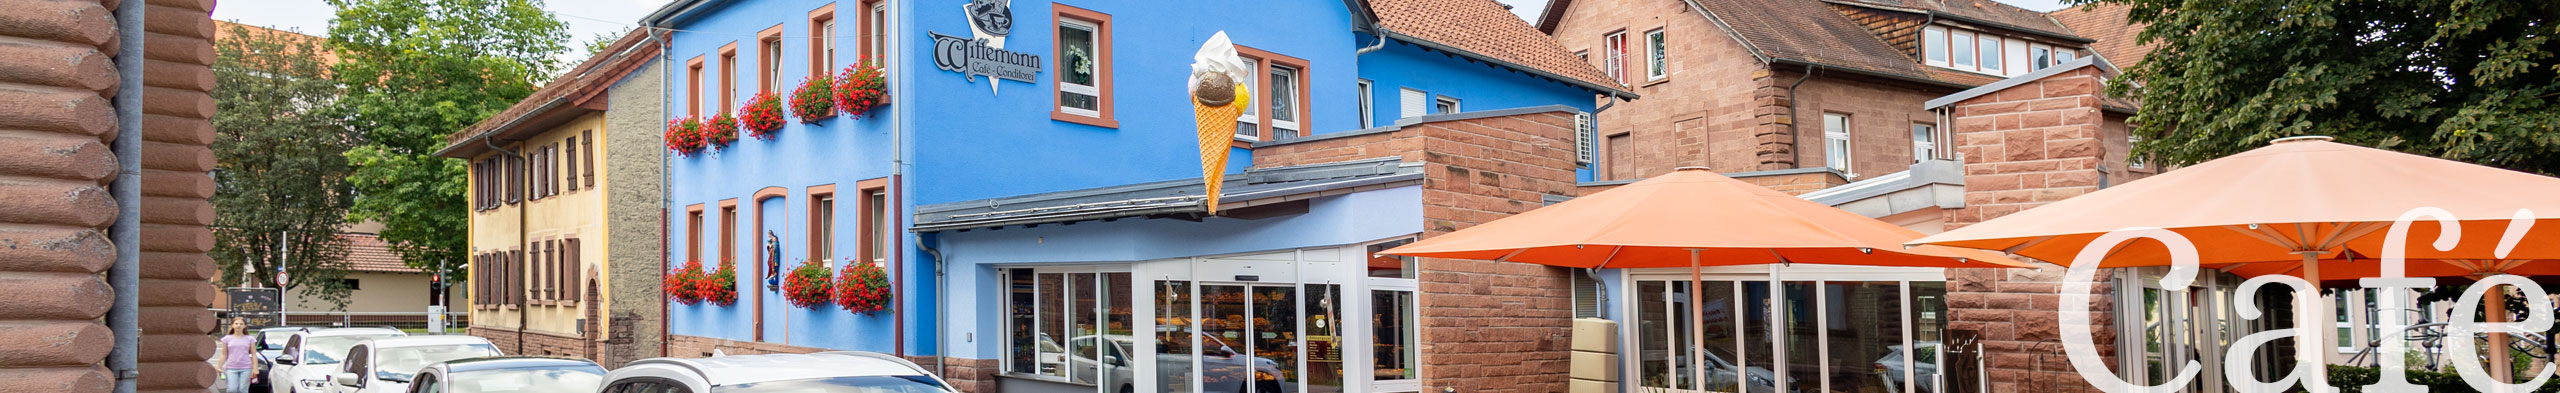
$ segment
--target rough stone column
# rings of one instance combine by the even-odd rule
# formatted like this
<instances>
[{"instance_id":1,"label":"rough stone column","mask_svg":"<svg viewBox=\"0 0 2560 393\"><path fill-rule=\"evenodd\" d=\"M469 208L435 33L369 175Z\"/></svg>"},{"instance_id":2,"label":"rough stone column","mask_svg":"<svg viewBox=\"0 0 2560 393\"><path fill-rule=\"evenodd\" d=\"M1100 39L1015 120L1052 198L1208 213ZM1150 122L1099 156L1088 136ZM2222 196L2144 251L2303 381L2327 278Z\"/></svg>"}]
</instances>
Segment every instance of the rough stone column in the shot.
<instances>
[{"instance_id":1,"label":"rough stone column","mask_svg":"<svg viewBox=\"0 0 2560 393\"><path fill-rule=\"evenodd\" d=\"M2120 167L2123 157L2108 157L2102 137L2105 120L2098 91L2100 67L2083 67L1962 101L1951 106L1955 143L1966 170L1966 207L1947 211L1948 230L2095 191L2101 186L2101 162L2112 159ZM2095 391L2073 368L2060 346L2059 307L2063 268L2050 266L2033 269L1949 269L1950 329L1978 332L1987 357L1991 391L2035 391L2058 392ZM2110 365L2115 362L2114 292L2110 271L2101 270L2091 306L2094 340Z\"/></svg>"},{"instance_id":2,"label":"rough stone column","mask_svg":"<svg viewBox=\"0 0 2560 393\"><path fill-rule=\"evenodd\" d=\"M610 367L649 357L663 356L661 337L664 318L661 282L666 256L663 233L662 180L664 112L664 66L653 59L617 82L606 94L615 105L607 112L604 139L604 183L608 197L606 235L608 276L606 310L610 349L599 362Z\"/></svg>"}]
</instances>

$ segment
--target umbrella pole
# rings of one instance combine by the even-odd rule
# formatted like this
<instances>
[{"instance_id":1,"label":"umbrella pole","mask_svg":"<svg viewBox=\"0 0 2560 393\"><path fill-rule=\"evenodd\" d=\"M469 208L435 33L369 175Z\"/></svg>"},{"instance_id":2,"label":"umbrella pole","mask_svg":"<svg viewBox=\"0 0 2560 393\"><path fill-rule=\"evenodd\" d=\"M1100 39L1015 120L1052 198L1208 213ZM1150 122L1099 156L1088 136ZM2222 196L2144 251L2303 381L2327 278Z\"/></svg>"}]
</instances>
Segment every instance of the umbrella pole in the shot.
<instances>
[{"instance_id":1,"label":"umbrella pole","mask_svg":"<svg viewBox=\"0 0 2560 393\"><path fill-rule=\"evenodd\" d=\"M2502 330L2493 329L2486 332L2490 343L2488 347L2489 370L2492 378L2502 383L2510 383L2514 381L2508 335ZM2489 323L2506 322L2509 316L2506 304L2507 293L2505 289L2493 286L2487 290L2485 305L2487 312L2486 318Z\"/></svg>"},{"instance_id":2,"label":"umbrella pole","mask_svg":"<svg viewBox=\"0 0 2560 393\"><path fill-rule=\"evenodd\" d=\"M1701 391L1705 391L1706 372L1704 354L1704 326L1703 281L1699 254L1701 249L1688 249L1692 278L1692 282L1689 291L1691 319L1690 328L1691 339L1690 358L1692 369L1692 386Z\"/></svg>"},{"instance_id":3,"label":"umbrella pole","mask_svg":"<svg viewBox=\"0 0 2560 393\"><path fill-rule=\"evenodd\" d=\"M2327 338L2335 328L2335 316L2329 315L2332 310L2321 295L2321 281L2317 251L2296 252L2303 257L2302 273L2313 289L2309 296L2297 296L2298 317L2297 326L2301 331L2301 345L2297 345L2297 361L2312 366L2302 383L2306 390L2319 391L2315 386L2324 388L2328 386L2325 354L2337 346Z\"/></svg>"}]
</instances>

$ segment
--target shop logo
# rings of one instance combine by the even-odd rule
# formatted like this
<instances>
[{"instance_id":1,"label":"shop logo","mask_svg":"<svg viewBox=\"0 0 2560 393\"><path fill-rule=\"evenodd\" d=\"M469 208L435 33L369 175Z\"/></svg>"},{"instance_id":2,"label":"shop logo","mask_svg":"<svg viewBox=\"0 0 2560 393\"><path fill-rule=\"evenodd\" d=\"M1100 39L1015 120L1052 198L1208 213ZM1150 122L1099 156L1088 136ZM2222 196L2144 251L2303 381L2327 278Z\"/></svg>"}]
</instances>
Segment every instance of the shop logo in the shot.
<instances>
[{"instance_id":1,"label":"shop logo","mask_svg":"<svg viewBox=\"0 0 2560 393\"><path fill-rule=\"evenodd\" d=\"M1008 36L1012 25L1012 16L1009 6L1009 0L1004 1L994 0L972 0L967 7L967 11L974 30L983 36L1003 37Z\"/></svg>"},{"instance_id":2,"label":"shop logo","mask_svg":"<svg viewBox=\"0 0 2560 393\"><path fill-rule=\"evenodd\" d=\"M934 42L933 59L937 67L943 70L962 73L973 84L981 75L989 78L991 93L995 93L1000 84L995 79L1004 79L1032 83L1044 64L1040 56L1006 50L1005 43L1014 22L1008 0L972 0L963 6L964 14L970 22L971 37L952 36L936 32L928 32Z\"/></svg>"},{"instance_id":3,"label":"shop logo","mask_svg":"<svg viewBox=\"0 0 2560 393\"><path fill-rule=\"evenodd\" d=\"M2169 380L2140 386L2107 372L2111 366L2096 348L2091 330L2090 302L2098 262L2120 246L2143 238L2160 242L2170 253L2171 269L2158 280L2162 288L2186 288L2198 276L2199 250L2189 239L2173 231L2159 228L2126 228L2104 234L2088 244L2068 268L2062 286L2059 312L2063 346L2073 367L2089 383L2107 393L2168 393L2180 391L2200 376L2205 366L2194 359L2174 367ZM2478 279L2455 302L2445 335L2460 338L2443 340L2445 354L2479 354L2474 336L2494 332L2543 332L2553 327L2553 301L2532 279L2500 273ZM2250 357L2272 341L2299 338L2307 333L2293 327L2252 333L2231 342L2222 361L2225 382L2237 392L2281 392L2298 385L2311 392L2338 392L2341 387L2329 386L2328 381L2310 377L2325 361L2299 362L2275 382L2265 382L2252 371ZM2430 246L2439 251L2453 250L2461 240L2462 227L2451 212L2437 207L2421 207L2402 214L2389 228L2383 250L2381 277L2362 278L2361 286L2391 292L2434 287L2433 278L2406 277L2407 234L2414 220L2432 219L2440 230ZM2486 291L2503 286L2515 287L2529 305L2525 321L2490 323L2479 322L2479 306ZM2548 382L2553 372L2537 372L2524 382L2511 384L2493 378L2479 361L2456 361L2451 363L2466 385L2478 391L2531 391ZM2406 380L2407 359L2402 355L2377 355L2378 381L2361 389L2368 392L2424 392L2429 389ZM2232 299L2256 299L2260 290L2272 283L2286 286L2297 299L2319 299L2319 289L2300 277L2278 273L2247 279L2236 290ZM2496 251L2502 259L2534 224L2531 211L2518 210ZM2251 301L2239 300L2230 305L2241 320L2256 320L2264 313ZM2405 339L2378 339L2378 353L2393 354L2414 350ZM2298 307L2298 320L2318 320L2316 308ZM2381 313L2385 325L2406 323L2398 313Z\"/></svg>"}]
</instances>

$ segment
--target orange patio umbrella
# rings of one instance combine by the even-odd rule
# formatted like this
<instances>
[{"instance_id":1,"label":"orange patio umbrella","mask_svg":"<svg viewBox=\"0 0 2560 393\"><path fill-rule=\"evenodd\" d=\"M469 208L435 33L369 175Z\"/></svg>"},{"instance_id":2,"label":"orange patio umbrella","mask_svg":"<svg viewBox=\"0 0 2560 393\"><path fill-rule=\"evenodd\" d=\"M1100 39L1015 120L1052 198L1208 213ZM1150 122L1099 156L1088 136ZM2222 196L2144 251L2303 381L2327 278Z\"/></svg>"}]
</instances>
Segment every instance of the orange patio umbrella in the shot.
<instances>
[{"instance_id":1,"label":"orange patio umbrella","mask_svg":"<svg viewBox=\"0 0 2560 393\"><path fill-rule=\"evenodd\" d=\"M1790 263L1961 268L2029 267L1995 253L1935 246L1903 247L1901 243L1921 237L1922 233L1713 173L1703 168L1681 168L1670 173L1387 250L1385 254L1424 257L1505 261L1580 268L1631 268L1690 267L1693 281L1702 280L1701 266L1770 265L1771 282L1781 282L1778 265ZM1774 332L1785 332L1782 316L1769 319ZM1774 305L1786 303L1784 291L1772 291ZM1690 291L1692 305L1703 303L1701 292ZM1693 331L1693 343L1703 342L1703 331ZM1776 353L1785 353L1782 339Z\"/></svg>"},{"instance_id":2,"label":"orange patio umbrella","mask_svg":"<svg viewBox=\"0 0 2560 393\"><path fill-rule=\"evenodd\" d=\"M2278 139L2266 146L1913 241L1913 245L1938 245L2003 251L2064 265L2095 262L2102 268L2169 265L2166 248L2155 242L2138 242L2112 249L2102 261L2073 261L2074 257L2100 235L2122 228L2153 227L2175 232L2195 243L2201 265L2284 272L2318 284L2322 279L2376 277L2379 268L2324 273L2323 259L2338 259L2350 249L2359 255L2382 255L2388 226L2416 207L2442 208L2461 228L2459 246L2452 251L2437 251L2431 246L2440 229L2434 220L2420 220L2409 227L2407 253L2411 273L2431 271L2421 259L2490 260L2560 258L2560 224L2527 231L2510 229L2522 209L2526 221L2547 224L2560 216L2560 179L2428 157L2330 142L2328 136ZM2321 342L2326 329L2313 328L2329 318L2306 318L2300 322L2309 342ZM2500 253L2510 231L2523 241ZM2316 361L2314 346L2302 346L2307 361ZM2325 315L2327 307L2314 307L2304 298L2306 310ZM2315 379L2325 380L2325 369L2314 367ZM2269 262L2271 267L2245 266ZM2513 266L2496 262L2486 267Z\"/></svg>"}]
</instances>

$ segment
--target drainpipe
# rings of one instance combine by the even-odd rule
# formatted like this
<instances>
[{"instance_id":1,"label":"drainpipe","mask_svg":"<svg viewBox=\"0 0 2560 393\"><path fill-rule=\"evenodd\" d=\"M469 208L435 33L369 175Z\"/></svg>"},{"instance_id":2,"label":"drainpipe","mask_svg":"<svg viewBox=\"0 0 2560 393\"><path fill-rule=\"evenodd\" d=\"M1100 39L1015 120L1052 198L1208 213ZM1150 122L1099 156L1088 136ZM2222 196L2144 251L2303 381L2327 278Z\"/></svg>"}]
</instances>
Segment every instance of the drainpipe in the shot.
<instances>
[{"instance_id":1,"label":"drainpipe","mask_svg":"<svg viewBox=\"0 0 2560 393\"><path fill-rule=\"evenodd\" d=\"M657 274L663 275L671 269L669 240L670 216L672 212L671 187L671 164L668 157L673 153L664 149L659 149L660 180L659 201L661 208L657 257L660 267ZM671 39L662 42L659 38L660 31L654 26L643 26L649 30L649 40L659 44L658 67L661 76L658 103L662 123L672 116L667 103L671 96L672 52L671 31L665 32ZM659 302L660 313L655 317L660 323L660 357L673 356L670 314L668 303L671 299L662 286Z\"/></svg>"},{"instance_id":2,"label":"drainpipe","mask_svg":"<svg viewBox=\"0 0 2560 393\"><path fill-rule=\"evenodd\" d=\"M887 254L896 273L892 293L910 290L906 278L909 274L906 262L910 253L904 251L903 244L911 244L914 234L903 230L907 209L904 204L909 198L907 189L903 186L906 164L904 154L907 148L904 142L914 96L908 93L912 87L904 58L900 61L888 63L890 74L897 76L898 87L890 94L907 98L894 98L891 102L905 102L909 105L897 105L891 125L892 172L884 196L891 198L885 205L889 229L900 232L887 248L900 251ZM894 347L896 355L903 359L907 356L907 308L893 304ZM890 48L882 48L885 53L897 53L896 48L904 47L901 39L887 39ZM942 348L936 348L937 367L946 362L947 352ZM902 19L905 14L904 9L897 9L889 18ZM905 28L911 23L893 23L893 27ZM899 31L892 30L884 33L895 37ZM990 77L990 85L1002 82ZM943 334L938 329L933 334L940 338ZM935 293L937 301L944 297L941 293ZM940 292L945 290L938 286L934 290Z\"/></svg>"},{"instance_id":3,"label":"drainpipe","mask_svg":"<svg viewBox=\"0 0 2560 393\"><path fill-rule=\"evenodd\" d=\"M525 193L514 203L521 203L517 206L518 226L519 250L530 249L526 226L533 189L530 184L530 176L522 174L509 173L521 186ZM524 335L526 326L529 322L529 305L519 299L517 311L519 319L516 329L516 353L523 353L525 345ZM492 138L484 137L480 139L485 146L501 153L501 157L507 157L512 163L521 153L498 146ZM524 266L521 259L511 261L510 265L520 267ZM526 173L530 173L532 163L527 162L525 168ZM511 259L518 256L511 254L504 254ZM520 268L514 273L521 274Z\"/></svg>"},{"instance_id":4,"label":"drainpipe","mask_svg":"<svg viewBox=\"0 0 2560 393\"><path fill-rule=\"evenodd\" d=\"M1801 145L1801 131L1800 104L1797 100L1797 90L1800 85L1810 78L1812 74L1820 70L1820 66L1807 63L1802 77L1787 88L1790 108L1790 147L1791 161L1794 168L1802 168L1801 153L1803 149Z\"/></svg>"},{"instance_id":5,"label":"drainpipe","mask_svg":"<svg viewBox=\"0 0 2560 393\"><path fill-rule=\"evenodd\" d=\"M119 76L119 87L113 98L119 129L111 150L118 159L119 168L109 187L119 212L109 230L109 238L116 250L116 259L107 271L107 279L115 294L106 321L113 337L113 346L107 360L107 367L115 374L114 393L131 393L137 390L139 331L138 323L139 273L140 175L141 111L143 83L145 1L128 1L120 2L115 13L120 44L115 58Z\"/></svg>"},{"instance_id":6,"label":"drainpipe","mask_svg":"<svg viewBox=\"0 0 2560 393\"><path fill-rule=\"evenodd\" d=\"M1355 51L1355 57L1376 51L1382 49L1388 41L1387 35L1388 31L1382 26L1378 26L1372 25L1372 29L1377 37L1377 43L1368 46L1360 48Z\"/></svg>"},{"instance_id":7,"label":"drainpipe","mask_svg":"<svg viewBox=\"0 0 2560 393\"><path fill-rule=\"evenodd\" d=\"M936 367L935 375L948 376L947 367L948 359L951 354L948 345L947 335L943 324L949 317L939 316L935 320L935 330L937 346ZM936 280L937 290L947 292L947 269L943 268L943 264L947 263L944 256L937 248L926 246L919 242L918 247L932 258ZM936 296L936 310L942 310L947 312L947 296Z\"/></svg>"}]
</instances>

